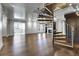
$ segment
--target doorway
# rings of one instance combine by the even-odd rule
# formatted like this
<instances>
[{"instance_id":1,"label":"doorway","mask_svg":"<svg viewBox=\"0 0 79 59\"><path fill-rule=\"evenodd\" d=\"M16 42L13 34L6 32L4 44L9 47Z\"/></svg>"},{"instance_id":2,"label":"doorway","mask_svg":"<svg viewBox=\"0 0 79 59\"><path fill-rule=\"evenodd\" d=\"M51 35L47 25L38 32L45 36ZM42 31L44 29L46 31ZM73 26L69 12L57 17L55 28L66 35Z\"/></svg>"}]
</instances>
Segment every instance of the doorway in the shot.
<instances>
[{"instance_id":1,"label":"doorway","mask_svg":"<svg viewBox=\"0 0 79 59\"><path fill-rule=\"evenodd\" d=\"M39 24L38 34L39 33L45 33L45 24Z\"/></svg>"}]
</instances>

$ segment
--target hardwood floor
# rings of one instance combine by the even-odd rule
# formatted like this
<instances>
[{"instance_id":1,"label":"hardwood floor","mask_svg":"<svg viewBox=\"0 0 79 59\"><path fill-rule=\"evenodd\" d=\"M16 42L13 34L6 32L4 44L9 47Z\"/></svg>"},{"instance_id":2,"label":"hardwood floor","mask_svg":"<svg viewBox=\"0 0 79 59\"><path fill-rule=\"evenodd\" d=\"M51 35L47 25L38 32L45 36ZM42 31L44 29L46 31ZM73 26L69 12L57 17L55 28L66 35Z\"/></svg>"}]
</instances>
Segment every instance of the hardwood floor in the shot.
<instances>
[{"instance_id":1,"label":"hardwood floor","mask_svg":"<svg viewBox=\"0 0 79 59\"><path fill-rule=\"evenodd\" d=\"M43 33L41 34L35 34L21 35L16 35L13 37L4 38L3 40L4 42L4 46L0 52L0 55L3 56L58 56L56 55L61 56L68 56L79 55L79 53L78 49L74 49L66 47L65 47L58 45L54 45L53 47L52 39L52 35L47 35Z\"/></svg>"}]
</instances>

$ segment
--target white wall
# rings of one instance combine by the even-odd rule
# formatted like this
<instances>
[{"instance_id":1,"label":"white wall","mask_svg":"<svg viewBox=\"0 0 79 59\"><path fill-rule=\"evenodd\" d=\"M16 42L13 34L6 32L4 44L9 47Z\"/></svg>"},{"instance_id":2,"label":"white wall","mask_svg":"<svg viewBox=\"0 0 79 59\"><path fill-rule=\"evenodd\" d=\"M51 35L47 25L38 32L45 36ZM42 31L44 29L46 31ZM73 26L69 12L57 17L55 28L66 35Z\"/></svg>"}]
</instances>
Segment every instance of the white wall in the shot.
<instances>
[{"instance_id":1,"label":"white wall","mask_svg":"<svg viewBox=\"0 0 79 59\"><path fill-rule=\"evenodd\" d=\"M64 29L66 29L65 24L65 20L66 20L64 16L65 14L75 12L75 11L71 6L64 9L62 9L55 11L54 10L54 15L55 19L58 19L54 22L56 22L56 28L57 32L63 32L63 34L66 34L66 30Z\"/></svg>"},{"instance_id":2,"label":"white wall","mask_svg":"<svg viewBox=\"0 0 79 59\"><path fill-rule=\"evenodd\" d=\"M2 20L2 36L7 36L7 17L4 13L3 15Z\"/></svg>"},{"instance_id":3,"label":"white wall","mask_svg":"<svg viewBox=\"0 0 79 59\"><path fill-rule=\"evenodd\" d=\"M2 36L13 36L14 34L14 22L19 22L17 21L22 22L25 20L21 21L21 18L19 21L19 19L15 19L12 17L14 17L12 8L11 10L10 10L3 6L3 21L2 30L3 28L2 32Z\"/></svg>"},{"instance_id":4,"label":"white wall","mask_svg":"<svg viewBox=\"0 0 79 59\"><path fill-rule=\"evenodd\" d=\"M0 3L0 51L3 45L2 36L2 16L1 18L2 14L2 7Z\"/></svg>"},{"instance_id":5,"label":"white wall","mask_svg":"<svg viewBox=\"0 0 79 59\"><path fill-rule=\"evenodd\" d=\"M40 4L34 4L33 6L31 5L27 7L30 7L25 9L29 12L26 12L26 13L25 17L26 15L25 21L26 19L26 23L25 27L26 25L25 30L26 34L33 33L38 33L39 26L39 22L38 24L37 19L38 15L35 13L32 12L35 10L37 10L38 7L42 5L43 4L38 5ZM13 37L14 33L14 20L13 22L14 18L13 20L14 15L13 17L13 11L14 9L6 11L9 13L7 21L3 21L5 22L3 26L3 36L9 35L7 36L12 35ZM10 21L9 19L10 17ZM5 8L6 8L6 7L5 6ZM30 8L30 9L29 10L29 8ZM30 20L31 20L31 21L30 22ZM5 24L6 24L6 25L5 26ZM7 28L6 29L6 27L7 27Z\"/></svg>"},{"instance_id":6,"label":"white wall","mask_svg":"<svg viewBox=\"0 0 79 59\"><path fill-rule=\"evenodd\" d=\"M35 10L37 10L38 7L41 7L42 9L42 3L40 4L36 3L38 4L27 4L26 12L23 12L27 14L25 14L26 18L23 20L26 20L26 24L25 27L26 25L25 30L26 34L33 33L37 33L38 31L38 27L39 23L35 20L37 20L37 14L32 12ZM14 15L13 10L15 9L11 8L11 9L7 9L8 17L7 22L5 19L4 23L5 22L3 26L3 36L6 36L7 33L8 36L11 35L13 36L14 34L14 20L13 22L14 18L12 17L14 17L13 13ZM6 5L5 8L8 8L6 6L8 5ZM31 19L30 23L29 20L29 19ZM21 13L20 15L22 15ZM18 11L19 11L19 10L18 9ZM15 22L16 22L16 21L15 20ZM30 25L29 26L29 24L30 24ZM7 27L7 28L6 29L6 27Z\"/></svg>"},{"instance_id":7,"label":"white wall","mask_svg":"<svg viewBox=\"0 0 79 59\"><path fill-rule=\"evenodd\" d=\"M12 13L6 6L5 8L2 4L2 36L6 36L6 37L9 35L10 31L10 23L9 19L12 15L10 14Z\"/></svg>"},{"instance_id":8,"label":"white wall","mask_svg":"<svg viewBox=\"0 0 79 59\"><path fill-rule=\"evenodd\" d=\"M26 34L37 33L38 31L38 29L39 25L38 27L39 23L37 21L37 16L39 16L35 13L29 13L26 18Z\"/></svg>"}]
</instances>

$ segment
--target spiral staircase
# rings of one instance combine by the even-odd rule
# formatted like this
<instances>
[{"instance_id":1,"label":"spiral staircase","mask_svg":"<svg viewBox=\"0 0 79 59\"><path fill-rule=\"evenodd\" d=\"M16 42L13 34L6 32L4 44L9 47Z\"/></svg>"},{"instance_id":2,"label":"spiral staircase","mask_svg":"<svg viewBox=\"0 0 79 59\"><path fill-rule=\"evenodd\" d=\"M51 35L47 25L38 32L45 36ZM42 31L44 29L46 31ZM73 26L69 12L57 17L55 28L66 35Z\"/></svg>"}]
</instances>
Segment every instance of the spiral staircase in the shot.
<instances>
[{"instance_id":1,"label":"spiral staircase","mask_svg":"<svg viewBox=\"0 0 79 59\"><path fill-rule=\"evenodd\" d=\"M53 36L53 43L56 44L69 47L73 48L74 47L73 44L74 40L73 42L74 38L74 33L73 26L72 26L68 24L66 24L66 35L63 34L63 32L60 32L54 31Z\"/></svg>"}]
</instances>

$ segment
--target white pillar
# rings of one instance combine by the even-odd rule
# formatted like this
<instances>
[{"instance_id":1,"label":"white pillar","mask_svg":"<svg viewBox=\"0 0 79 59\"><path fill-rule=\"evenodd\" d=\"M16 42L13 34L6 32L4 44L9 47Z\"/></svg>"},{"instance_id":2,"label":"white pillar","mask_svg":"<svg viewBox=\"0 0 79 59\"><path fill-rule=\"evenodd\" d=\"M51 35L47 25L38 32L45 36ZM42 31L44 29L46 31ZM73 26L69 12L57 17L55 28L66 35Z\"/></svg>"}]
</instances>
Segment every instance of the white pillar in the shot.
<instances>
[{"instance_id":1,"label":"white pillar","mask_svg":"<svg viewBox=\"0 0 79 59\"><path fill-rule=\"evenodd\" d=\"M65 20L62 21L63 25L63 34L66 35L66 29Z\"/></svg>"},{"instance_id":2,"label":"white pillar","mask_svg":"<svg viewBox=\"0 0 79 59\"><path fill-rule=\"evenodd\" d=\"M0 51L3 45L2 38L2 7L0 3Z\"/></svg>"}]
</instances>

